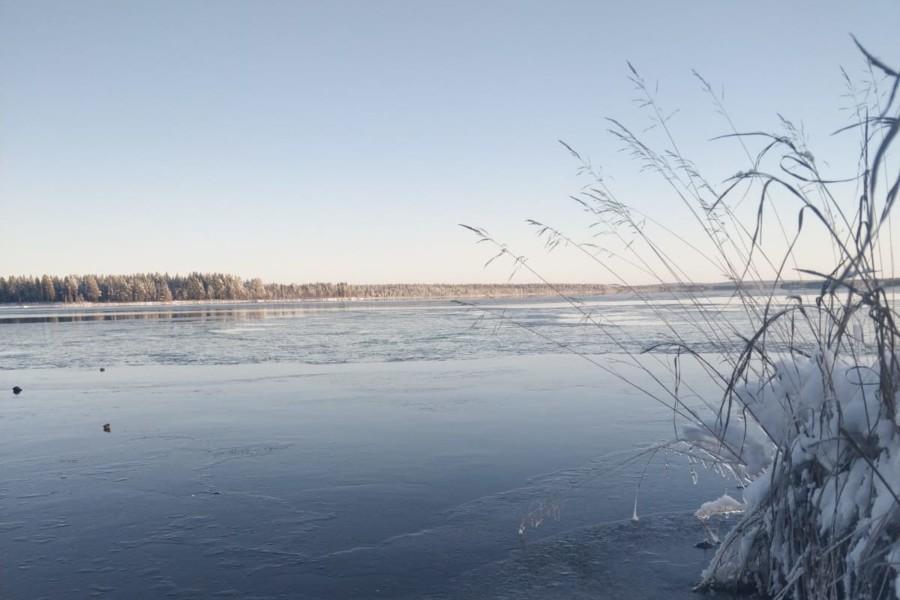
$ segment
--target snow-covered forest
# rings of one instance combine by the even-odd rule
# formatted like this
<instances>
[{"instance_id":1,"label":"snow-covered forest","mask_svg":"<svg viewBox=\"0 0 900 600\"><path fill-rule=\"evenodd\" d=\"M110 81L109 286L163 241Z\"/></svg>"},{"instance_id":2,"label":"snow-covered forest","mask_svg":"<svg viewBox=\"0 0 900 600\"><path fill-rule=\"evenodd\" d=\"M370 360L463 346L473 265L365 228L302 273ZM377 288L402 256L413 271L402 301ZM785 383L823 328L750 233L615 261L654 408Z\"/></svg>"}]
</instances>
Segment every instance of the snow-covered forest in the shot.
<instances>
[{"instance_id":1,"label":"snow-covered forest","mask_svg":"<svg viewBox=\"0 0 900 600\"><path fill-rule=\"evenodd\" d=\"M526 284L359 284L321 282L300 284L267 283L260 279L244 279L235 275L216 273L193 273L185 276L154 273L148 274L114 275L20 276L0 277L0 303L21 303L50 302L69 303L92 302L153 302L227 300L290 300L340 298L400 298L518 296L548 295L547 286ZM618 286L598 284L568 284L560 286L560 290L569 295L599 295L620 291Z\"/></svg>"}]
</instances>

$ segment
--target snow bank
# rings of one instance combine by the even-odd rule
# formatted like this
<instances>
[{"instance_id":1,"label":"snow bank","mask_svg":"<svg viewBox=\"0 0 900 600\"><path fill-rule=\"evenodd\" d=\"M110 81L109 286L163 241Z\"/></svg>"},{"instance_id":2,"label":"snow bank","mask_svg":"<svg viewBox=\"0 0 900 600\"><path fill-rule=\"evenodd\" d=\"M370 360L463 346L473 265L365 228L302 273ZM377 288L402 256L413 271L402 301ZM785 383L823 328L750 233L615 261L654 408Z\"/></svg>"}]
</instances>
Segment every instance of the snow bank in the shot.
<instances>
[{"instance_id":1,"label":"snow bank","mask_svg":"<svg viewBox=\"0 0 900 600\"><path fill-rule=\"evenodd\" d=\"M775 362L774 375L760 384L739 389L739 414L726 429L719 418L716 426L687 428L686 437L709 453L717 452L733 465L736 473L750 480L741 503L727 496L703 505L696 513L701 520L722 511L745 509L745 516L723 542L704 576L703 587L752 588L765 594L823 598L899 598L898 569L900 554L900 516L897 492L900 488L900 437L897 433L896 397L882 403L878 360L866 366L851 365L823 352L808 360Z\"/></svg>"}]
</instances>

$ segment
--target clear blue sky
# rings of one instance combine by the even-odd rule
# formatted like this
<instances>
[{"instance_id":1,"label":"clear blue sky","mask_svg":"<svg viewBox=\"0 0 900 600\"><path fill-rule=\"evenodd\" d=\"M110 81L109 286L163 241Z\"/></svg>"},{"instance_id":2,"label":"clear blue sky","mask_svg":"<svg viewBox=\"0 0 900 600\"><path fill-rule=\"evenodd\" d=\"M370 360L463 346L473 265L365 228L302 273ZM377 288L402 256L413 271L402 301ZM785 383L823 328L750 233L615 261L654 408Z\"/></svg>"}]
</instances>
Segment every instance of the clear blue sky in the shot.
<instances>
[{"instance_id":1,"label":"clear blue sky","mask_svg":"<svg viewBox=\"0 0 900 600\"><path fill-rule=\"evenodd\" d=\"M835 142L827 134L845 123L839 64L858 74L863 68L849 38L851 32L887 61L900 65L900 2L807 1L801 2L646 1L642 2L488 2L66 1L0 0L0 274L216 270L285 281L489 281L506 279L507 268L481 269L487 254L456 223L479 224L528 254L551 279L573 281L605 280L590 264L567 255L543 256L523 218L541 218L581 235L587 222L566 197L580 186L573 161L555 142L563 138L604 166L622 196L680 226L670 198L619 151L619 145L605 133L605 116L617 116L641 129L645 122L633 103L626 59L659 85L661 100L682 110L672 122L687 152L718 179L744 166L739 155L704 141L725 131L689 72L693 67L725 90L729 109L741 128L775 128L777 111L804 122L826 154ZM720 279L699 267L697 278Z\"/></svg>"}]
</instances>

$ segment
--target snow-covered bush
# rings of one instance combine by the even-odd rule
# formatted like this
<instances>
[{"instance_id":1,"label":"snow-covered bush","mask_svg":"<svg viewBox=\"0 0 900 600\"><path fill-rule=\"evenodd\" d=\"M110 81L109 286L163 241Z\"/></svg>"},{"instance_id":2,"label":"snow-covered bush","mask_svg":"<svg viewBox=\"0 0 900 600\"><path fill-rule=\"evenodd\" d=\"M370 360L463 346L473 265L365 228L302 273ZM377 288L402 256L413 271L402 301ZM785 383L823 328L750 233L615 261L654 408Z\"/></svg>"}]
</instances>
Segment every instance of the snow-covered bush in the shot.
<instances>
[{"instance_id":1,"label":"snow-covered bush","mask_svg":"<svg viewBox=\"0 0 900 600\"><path fill-rule=\"evenodd\" d=\"M899 130L898 73L861 48L872 70L887 77L887 95L870 112L860 103L854 129L862 133L856 201L840 203L839 181L821 176L812 154L791 137L765 136L770 141L758 157L757 164L774 151L781 170L776 175L758 168L736 175L735 182L758 180L766 187L779 186L800 201L800 222L807 212L826 233L836 260L831 272L804 271L823 282L812 302L805 303L799 296L777 310L767 308L750 321L755 326L729 374L722 405L705 431L685 427L684 440L739 467L747 483L744 515L723 542L703 576L701 588L748 589L775 597L848 599L900 597L900 432L897 417L900 370L895 297L882 273L894 267L890 214L900 186L900 172L889 167L889 149ZM791 256L792 241L782 264Z\"/></svg>"},{"instance_id":2,"label":"snow-covered bush","mask_svg":"<svg viewBox=\"0 0 900 600\"><path fill-rule=\"evenodd\" d=\"M725 539L703 577L703 587L750 588L769 595L805 598L881 598L896 589L896 557L900 555L900 507L895 491L900 485L900 439L892 412L880 398L880 367L844 362L825 352L806 359L779 362L773 368L774 377L739 393L749 416L747 427L767 430L772 461L755 477L744 492L744 516ZM897 377L893 367L888 376ZM896 405L893 396L887 404Z\"/></svg>"}]
</instances>

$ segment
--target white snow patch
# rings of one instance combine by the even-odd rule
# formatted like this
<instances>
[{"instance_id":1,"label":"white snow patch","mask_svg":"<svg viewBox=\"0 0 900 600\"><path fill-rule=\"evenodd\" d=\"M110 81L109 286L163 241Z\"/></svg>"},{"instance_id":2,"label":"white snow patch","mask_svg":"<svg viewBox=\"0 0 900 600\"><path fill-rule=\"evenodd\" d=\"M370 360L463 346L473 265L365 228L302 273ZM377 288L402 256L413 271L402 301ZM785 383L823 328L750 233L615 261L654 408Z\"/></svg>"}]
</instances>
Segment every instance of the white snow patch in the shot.
<instances>
[{"instance_id":1,"label":"white snow patch","mask_svg":"<svg viewBox=\"0 0 900 600\"><path fill-rule=\"evenodd\" d=\"M717 499L703 503L699 509L694 513L696 517L702 520L707 520L715 515L729 515L743 513L746 507L745 504L740 502L726 493Z\"/></svg>"}]
</instances>

